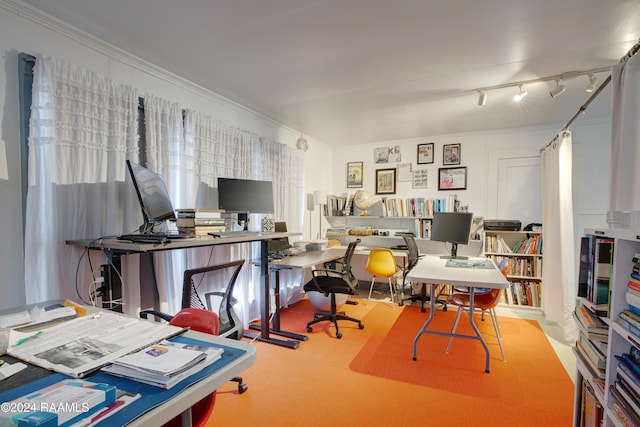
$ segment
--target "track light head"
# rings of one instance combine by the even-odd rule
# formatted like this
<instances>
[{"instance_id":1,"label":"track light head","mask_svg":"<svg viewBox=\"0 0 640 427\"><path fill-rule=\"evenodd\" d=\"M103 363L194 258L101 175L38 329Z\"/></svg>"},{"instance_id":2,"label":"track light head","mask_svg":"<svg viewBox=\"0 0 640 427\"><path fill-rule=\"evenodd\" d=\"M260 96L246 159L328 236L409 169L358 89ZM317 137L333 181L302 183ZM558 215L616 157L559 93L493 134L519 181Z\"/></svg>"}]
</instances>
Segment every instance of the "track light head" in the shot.
<instances>
[{"instance_id":1,"label":"track light head","mask_svg":"<svg viewBox=\"0 0 640 427\"><path fill-rule=\"evenodd\" d=\"M588 92L593 92L595 89L597 84L598 78L592 74L590 74L589 77L589 83L585 90Z\"/></svg>"},{"instance_id":2,"label":"track light head","mask_svg":"<svg viewBox=\"0 0 640 427\"><path fill-rule=\"evenodd\" d=\"M525 90L524 92L522 89L522 85L520 85L519 88L519 93L515 95L513 99L514 99L515 102L520 102L523 98L527 96L528 92L528 91Z\"/></svg>"},{"instance_id":3,"label":"track light head","mask_svg":"<svg viewBox=\"0 0 640 427\"><path fill-rule=\"evenodd\" d=\"M556 87L550 90L550 96L553 98L560 95L566 91L566 87L564 85L560 85L559 82L559 80L556 80Z\"/></svg>"},{"instance_id":4,"label":"track light head","mask_svg":"<svg viewBox=\"0 0 640 427\"><path fill-rule=\"evenodd\" d=\"M485 105L487 100L487 96L486 92L482 91L479 91L479 96L477 105L479 106L483 106Z\"/></svg>"}]
</instances>

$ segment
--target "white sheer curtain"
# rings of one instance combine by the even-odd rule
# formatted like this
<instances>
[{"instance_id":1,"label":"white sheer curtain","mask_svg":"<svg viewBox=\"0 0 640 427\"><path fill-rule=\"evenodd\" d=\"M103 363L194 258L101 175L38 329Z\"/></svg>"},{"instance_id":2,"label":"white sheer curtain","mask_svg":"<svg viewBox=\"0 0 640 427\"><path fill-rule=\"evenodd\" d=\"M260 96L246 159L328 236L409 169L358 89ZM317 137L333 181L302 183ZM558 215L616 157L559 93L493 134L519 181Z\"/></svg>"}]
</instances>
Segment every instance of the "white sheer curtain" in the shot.
<instances>
[{"instance_id":1,"label":"white sheer curtain","mask_svg":"<svg viewBox=\"0 0 640 427\"><path fill-rule=\"evenodd\" d=\"M120 234L137 226L137 217L131 212L139 212L134 193L124 184L126 173L125 158L138 158L137 114L138 96L133 88L117 84L104 77L52 58L38 57L35 65L30 125L25 244L25 279L27 304L59 298L77 299L75 273L82 250L64 243L69 239L95 238L99 236ZM90 277L84 263L78 282L83 299L87 299Z\"/></svg>"},{"instance_id":2,"label":"white sheer curtain","mask_svg":"<svg viewBox=\"0 0 640 427\"><path fill-rule=\"evenodd\" d=\"M546 319L558 323L563 331L564 339L571 343L575 337L575 327L572 314L575 307L576 286L575 281L575 250L572 195L572 137L570 131L564 131L542 151L542 208L544 265L542 280L542 306Z\"/></svg>"},{"instance_id":3,"label":"white sheer curtain","mask_svg":"<svg viewBox=\"0 0 640 427\"><path fill-rule=\"evenodd\" d=\"M195 203L184 207L206 207L217 206L217 177L269 180L273 182L275 205L274 219L287 221L289 230L301 230L303 214L303 159L297 151L283 144L263 139L252 133L231 127L198 112L187 110L185 114L185 149L183 170L191 182L199 182L198 186L192 186L190 200ZM260 269L249 262L258 256L258 244L221 246L209 251L195 250L189 251L189 264L191 268L230 260L243 259L248 261L238 279L234 295L238 301L236 308L245 325L260 317L261 298ZM302 272L291 271L281 276L281 299L285 305L301 298ZM263 215L251 215L249 225L251 230L260 230ZM201 290L219 290L219 283L207 288L205 284Z\"/></svg>"},{"instance_id":4,"label":"white sheer curtain","mask_svg":"<svg viewBox=\"0 0 640 427\"><path fill-rule=\"evenodd\" d=\"M638 120L638 112L640 108L640 61L639 54L631 57L626 61L612 67L612 121L611 164L610 196L609 211L623 211L640 210L640 151L640 120Z\"/></svg>"},{"instance_id":5,"label":"white sheer curtain","mask_svg":"<svg viewBox=\"0 0 640 427\"><path fill-rule=\"evenodd\" d=\"M174 208L189 205L183 204L183 200L189 200L190 190L188 175L183 178L182 167L184 160L184 129L181 109L178 104L161 99L151 94L146 94L144 101L145 121L146 167L164 177ZM187 265L186 250L159 251L153 255L155 278L160 304L159 310L170 313L176 313L181 309L183 273Z\"/></svg>"}]
</instances>

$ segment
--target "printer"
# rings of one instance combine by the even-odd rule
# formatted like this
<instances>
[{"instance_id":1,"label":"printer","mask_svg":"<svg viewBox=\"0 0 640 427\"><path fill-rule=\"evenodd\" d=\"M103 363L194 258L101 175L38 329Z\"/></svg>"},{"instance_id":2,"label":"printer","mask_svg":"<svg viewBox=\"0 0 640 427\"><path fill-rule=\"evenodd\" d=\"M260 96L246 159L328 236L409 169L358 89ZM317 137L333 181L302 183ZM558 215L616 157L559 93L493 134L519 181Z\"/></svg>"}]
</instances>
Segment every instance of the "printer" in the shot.
<instances>
[{"instance_id":1,"label":"printer","mask_svg":"<svg viewBox=\"0 0 640 427\"><path fill-rule=\"evenodd\" d=\"M511 220L494 219L490 220L484 220L484 229L487 230L493 231L497 230L502 231L520 231L521 227L521 221L517 220Z\"/></svg>"}]
</instances>

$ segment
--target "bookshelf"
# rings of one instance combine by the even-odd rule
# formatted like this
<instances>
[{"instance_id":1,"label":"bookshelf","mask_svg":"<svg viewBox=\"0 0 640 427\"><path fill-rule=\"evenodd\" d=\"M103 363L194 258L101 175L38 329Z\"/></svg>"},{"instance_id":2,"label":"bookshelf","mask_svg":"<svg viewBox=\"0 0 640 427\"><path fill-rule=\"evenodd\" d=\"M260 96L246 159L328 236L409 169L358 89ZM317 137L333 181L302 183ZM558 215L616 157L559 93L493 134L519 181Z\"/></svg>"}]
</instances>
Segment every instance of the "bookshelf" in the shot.
<instances>
[{"instance_id":1,"label":"bookshelf","mask_svg":"<svg viewBox=\"0 0 640 427\"><path fill-rule=\"evenodd\" d=\"M575 348L577 368L577 377L574 398L574 426L580 426L595 413L602 421L602 426L622 426L628 424L620 417L624 412L624 406L632 406L631 399L634 394L640 396L633 387L640 391L640 379L630 387L632 391L620 393L620 377L625 365L618 358L624 355L640 354L640 329L635 329L631 322L624 320L623 316L633 308L627 300L634 301L629 295L631 274L636 272L640 267L637 257L640 252L640 233L636 231L613 229L586 229L581 242L578 287L578 303L576 309L576 321L579 331L579 336ZM587 328L583 319L579 319L578 312L586 310L593 315L596 323L601 322L606 326L599 328ZM604 358L603 368L597 368L597 357ZM607 295L607 301L603 302L603 297ZM590 345L597 351L589 350Z\"/></svg>"},{"instance_id":2,"label":"bookshelf","mask_svg":"<svg viewBox=\"0 0 640 427\"><path fill-rule=\"evenodd\" d=\"M511 305L540 309L541 305L543 257L542 250L542 241L543 235L541 231L519 231L497 230L484 230L484 255L493 260L498 267L505 275L510 283L510 287L504 290L502 302Z\"/></svg>"}]
</instances>

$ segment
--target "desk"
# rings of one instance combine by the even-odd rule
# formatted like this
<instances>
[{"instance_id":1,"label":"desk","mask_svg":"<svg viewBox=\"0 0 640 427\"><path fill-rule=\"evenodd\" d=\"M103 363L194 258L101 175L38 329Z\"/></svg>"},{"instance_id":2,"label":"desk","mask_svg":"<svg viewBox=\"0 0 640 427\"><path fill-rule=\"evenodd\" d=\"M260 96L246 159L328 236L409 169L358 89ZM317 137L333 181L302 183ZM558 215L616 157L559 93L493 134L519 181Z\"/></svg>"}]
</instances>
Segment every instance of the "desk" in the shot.
<instances>
[{"instance_id":1,"label":"desk","mask_svg":"<svg viewBox=\"0 0 640 427\"><path fill-rule=\"evenodd\" d=\"M496 288L503 289L508 288L509 283L492 261L485 258L469 258L469 262L483 263L490 262L492 268L447 267L448 259L444 259L437 256L424 256L407 275L407 280L431 284L431 294L434 295L436 284L445 284L469 288L470 294L470 314L474 309L474 294L475 288ZM427 330L435 314L435 298L430 299L430 315L414 339L413 344L413 361L417 360L417 344L420 337L424 334L442 335L452 337L475 339L480 341L485 351L486 356L485 367L485 372L490 373L490 353L487 345L475 324L473 314L469 316L470 324L476 335L466 335L447 332Z\"/></svg>"},{"instance_id":2,"label":"desk","mask_svg":"<svg viewBox=\"0 0 640 427\"><path fill-rule=\"evenodd\" d=\"M269 332L291 338L299 341L284 341L281 345L291 348L297 348L300 342L309 338L305 335L284 331L280 329L280 297L279 293L280 271L287 269L303 269L314 267L314 266L339 259L343 257L345 252L345 248L329 248L329 249L318 251L312 251L297 255L285 257L281 259L269 261L269 269L275 273L274 297L275 301L275 313L273 314L272 325Z\"/></svg>"},{"instance_id":3,"label":"desk","mask_svg":"<svg viewBox=\"0 0 640 427\"><path fill-rule=\"evenodd\" d=\"M95 250L102 250L108 258L118 257L124 255L190 248L243 243L260 242L261 282L263 289L263 305L261 309L261 333L256 339L275 344L283 345L284 341L270 337L269 319L270 311L270 288L268 262L267 256L268 252L267 245L268 240L277 239L301 235L301 233L285 232L272 232L268 233L259 233L248 235L216 238L208 236L201 236L194 238L172 240L161 244L132 242L110 238L98 240L70 240L65 243Z\"/></svg>"},{"instance_id":4,"label":"desk","mask_svg":"<svg viewBox=\"0 0 640 427\"><path fill-rule=\"evenodd\" d=\"M183 414L183 419L190 417L190 407L214 391L234 377L238 375L255 363L257 355L255 346L248 343L192 331L188 331L182 336L237 350L237 354L232 359L198 381L182 390L172 397L127 424L133 426L162 425L178 415ZM136 391L134 386L139 384L132 381L110 376L101 372L85 378L90 381L104 382L116 385L121 383L126 385L120 387L128 391ZM59 381L60 374L51 374L49 384ZM4 310L3 315L8 313L22 310ZM151 389L157 389L152 386L141 385ZM142 400L132 403L131 410L134 405ZM136 416L141 412L137 412L132 416ZM157 388L160 393L165 391ZM16 373L16 377L22 373ZM17 387L13 390L18 391Z\"/></svg>"}]
</instances>

